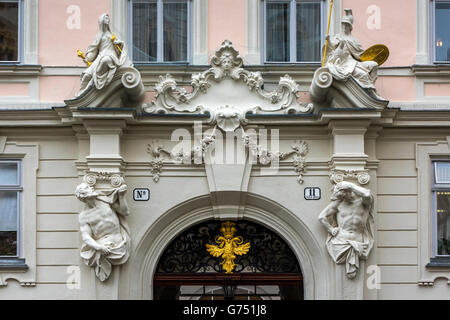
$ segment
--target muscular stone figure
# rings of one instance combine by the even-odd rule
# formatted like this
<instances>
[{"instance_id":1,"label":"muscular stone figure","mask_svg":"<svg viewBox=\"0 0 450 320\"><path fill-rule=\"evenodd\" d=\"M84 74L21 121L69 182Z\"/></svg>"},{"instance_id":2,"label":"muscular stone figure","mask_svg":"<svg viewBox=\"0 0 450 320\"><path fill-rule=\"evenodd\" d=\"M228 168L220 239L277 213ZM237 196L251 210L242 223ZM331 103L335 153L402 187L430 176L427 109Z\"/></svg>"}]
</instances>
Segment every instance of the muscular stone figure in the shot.
<instances>
[{"instance_id":1,"label":"muscular stone figure","mask_svg":"<svg viewBox=\"0 0 450 320\"><path fill-rule=\"evenodd\" d=\"M109 276L113 265L117 265L125 263L129 256L129 233L128 228L122 218L129 214L128 207L124 196L127 189L125 185L109 191L96 192L92 187L85 183L81 183L77 188L75 193L78 199L85 203L83 210L79 213L79 220L81 236L84 243L81 249L81 257L88 266L95 268L96 276L102 281L106 280Z\"/></svg>"},{"instance_id":2,"label":"muscular stone figure","mask_svg":"<svg viewBox=\"0 0 450 320\"><path fill-rule=\"evenodd\" d=\"M372 215L373 205L373 199L370 190L361 187L349 182L340 182L335 187L331 198L332 202L320 213L319 220L329 233L326 243L328 251L333 260L339 264L346 263L346 273L349 278L355 278L359 267L359 259L367 259L373 245L374 239L373 234L374 220Z\"/></svg>"}]
</instances>

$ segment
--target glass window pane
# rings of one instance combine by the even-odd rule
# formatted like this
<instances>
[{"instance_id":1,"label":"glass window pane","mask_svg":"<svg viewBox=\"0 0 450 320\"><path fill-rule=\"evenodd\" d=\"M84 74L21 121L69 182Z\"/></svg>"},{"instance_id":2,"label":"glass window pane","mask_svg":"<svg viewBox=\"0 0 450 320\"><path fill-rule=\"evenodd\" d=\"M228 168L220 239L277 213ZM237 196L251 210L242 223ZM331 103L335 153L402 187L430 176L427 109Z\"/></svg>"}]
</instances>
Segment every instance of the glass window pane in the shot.
<instances>
[{"instance_id":1,"label":"glass window pane","mask_svg":"<svg viewBox=\"0 0 450 320\"><path fill-rule=\"evenodd\" d=\"M321 7L320 3L297 3L296 17L297 29L297 62L311 62L320 61L321 27Z\"/></svg>"},{"instance_id":2,"label":"glass window pane","mask_svg":"<svg viewBox=\"0 0 450 320\"><path fill-rule=\"evenodd\" d=\"M266 60L273 62L286 62L290 61L290 41L289 37L290 29L290 7L289 3L267 2L266 7Z\"/></svg>"},{"instance_id":3,"label":"glass window pane","mask_svg":"<svg viewBox=\"0 0 450 320\"><path fill-rule=\"evenodd\" d=\"M157 3L151 1L144 3L133 3L133 60L141 62L149 62L157 60Z\"/></svg>"},{"instance_id":4,"label":"glass window pane","mask_svg":"<svg viewBox=\"0 0 450 320\"><path fill-rule=\"evenodd\" d=\"M435 183L450 183L450 163L444 162L436 162L435 165Z\"/></svg>"},{"instance_id":5,"label":"glass window pane","mask_svg":"<svg viewBox=\"0 0 450 320\"><path fill-rule=\"evenodd\" d=\"M1 163L0 161L0 185L18 185L18 170L17 163Z\"/></svg>"},{"instance_id":6,"label":"glass window pane","mask_svg":"<svg viewBox=\"0 0 450 320\"><path fill-rule=\"evenodd\" d=\"M437 222L437 255L450 255L450 192L446 191L437 192L436 218Z\"/></svg>"},{"instance_id":7,"label":"glass window pane","mask_svg":"<svg viewBox=\"0 0 450 320\"><path fill-rule=\"evenodd\" d=\"M19 12L18 7L19 3L5 2L0 2L0 61L18 61L18 14Z\"/></svg>"},{"instance_id":8,"label":"glass window pane","mask_svg":"<svg viewBox=\"0 0 450 320\"><path fill-rule=\"evenodd\" d=\"M17 191L0 191L0 231L17 231L17 213L18 209L17 202Z\"/></svg>"},{"instance_id":9,"label":"glass window pane","mask_svg":"<svg viewBox=\"0 0 450 320\"><path fill-rule=\"evenodd\" d=\"M436 61L450 61L450 2L436 2L435 22L436 32L435 39L436 57Z\"/></svg>"},{"instance_id":10,"label":"glass window pane","mask_svg":"<svg viewBox=\"0 0 450 320\"><path fill-rule=\"evenodd\" d=\"M0 256L17 256L17 232L10 231L8 232L0 231Z\"/></svg>"},{"instance_id":11,"label":"glass window pane","mask_svg":"<svg viewBox=\"0 0 450 320\"><path fill-rule=\"evenodd\" d=\"M188 36L187 32L188 26L188 7L186 2L181 3L164 3L163 9L164 39L164 61L187 61L187 40Z\"/></svg>"}]
</instances>

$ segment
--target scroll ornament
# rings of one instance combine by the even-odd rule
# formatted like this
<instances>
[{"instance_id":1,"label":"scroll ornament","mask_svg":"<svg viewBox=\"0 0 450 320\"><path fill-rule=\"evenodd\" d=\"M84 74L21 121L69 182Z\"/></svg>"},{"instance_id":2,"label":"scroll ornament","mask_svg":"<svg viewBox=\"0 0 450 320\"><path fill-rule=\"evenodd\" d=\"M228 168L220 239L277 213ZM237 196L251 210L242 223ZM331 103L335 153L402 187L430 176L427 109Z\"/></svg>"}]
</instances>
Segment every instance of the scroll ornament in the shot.
<instances>
[{"instance_id":1,"label":"scroll ornament","mask_svg":"<svg viewBox=\"0 0 450 320\"><path fill-rule=\"evenodd\" d=\"M148 113L157 114L176 114L197 113L210 115L209 124L216 125L225 132L230 132L247 123L246 114L251 114L276 112L291 113L310 113L313 107L311 103L299 103L296 98L301 89L289 75L280 78L278 89L270 92L265 91L263 87L264 81L260 72L251 72L242 68L243 60L230 41L226 40L211 59L211 68L201 73L192 75L191 80L192 91L188 92L184 87L179 87L175 79L169 74L160 77L155 89L156 93L155 101L144 105L143 110ZM218 107L195 103L195 99L207 94L213 83L221 82L226 79L237 81L242 81L247 87L250 92L254 93L262 104L258 105L235 106L227 104Z\"/></svg>"}]
</instances>

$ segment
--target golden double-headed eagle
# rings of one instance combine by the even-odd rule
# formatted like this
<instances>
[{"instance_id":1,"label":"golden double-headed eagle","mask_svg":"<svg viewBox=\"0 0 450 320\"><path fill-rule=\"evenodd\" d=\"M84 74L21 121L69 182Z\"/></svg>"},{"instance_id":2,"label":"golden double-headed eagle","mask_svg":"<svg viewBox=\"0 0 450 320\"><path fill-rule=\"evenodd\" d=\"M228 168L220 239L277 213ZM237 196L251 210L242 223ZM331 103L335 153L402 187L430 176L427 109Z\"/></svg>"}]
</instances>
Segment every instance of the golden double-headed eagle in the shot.
<instances>
[{"instance_id":1,"label":"golden double-headed eagle","mask_svg":"<svg viewBox=\"0 0 450 320\"><path fill-rule=\"evenodd\" d=\"M225 270L227 274L231 274L236 265L233 261L236 259L236 255L243 255L247 254L250 248L250 242L243 244L243 238L240 236L234 237L235 231L236 233L235 223L229 221L222 223L220 231L224 236L216 236L215 241L218 245L206 244L207 251L214 257L222 257L222 261L221 263L223 270Z\"/></svg>"}]
</instances>

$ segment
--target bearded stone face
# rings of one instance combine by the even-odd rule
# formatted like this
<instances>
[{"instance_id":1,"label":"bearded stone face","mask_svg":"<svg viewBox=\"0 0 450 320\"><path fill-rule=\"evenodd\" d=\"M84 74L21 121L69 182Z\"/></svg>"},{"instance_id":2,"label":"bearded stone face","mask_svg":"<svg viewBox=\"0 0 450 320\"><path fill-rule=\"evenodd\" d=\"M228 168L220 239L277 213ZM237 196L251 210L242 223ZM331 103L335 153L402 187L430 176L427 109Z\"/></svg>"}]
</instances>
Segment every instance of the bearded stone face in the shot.
<instances>
[{"instance_id":1,"label":"bearded stone face","mask_svg":"<svg viewBox=\"0 0 450 320\"><path fill-rule=\"evenodd\" d=\"M85 183L81 183L76 189L75 194L77 198L83 201L84 200L90 197L94 197L98 195L92 187Z\"/></svg>"}]
</instances>

